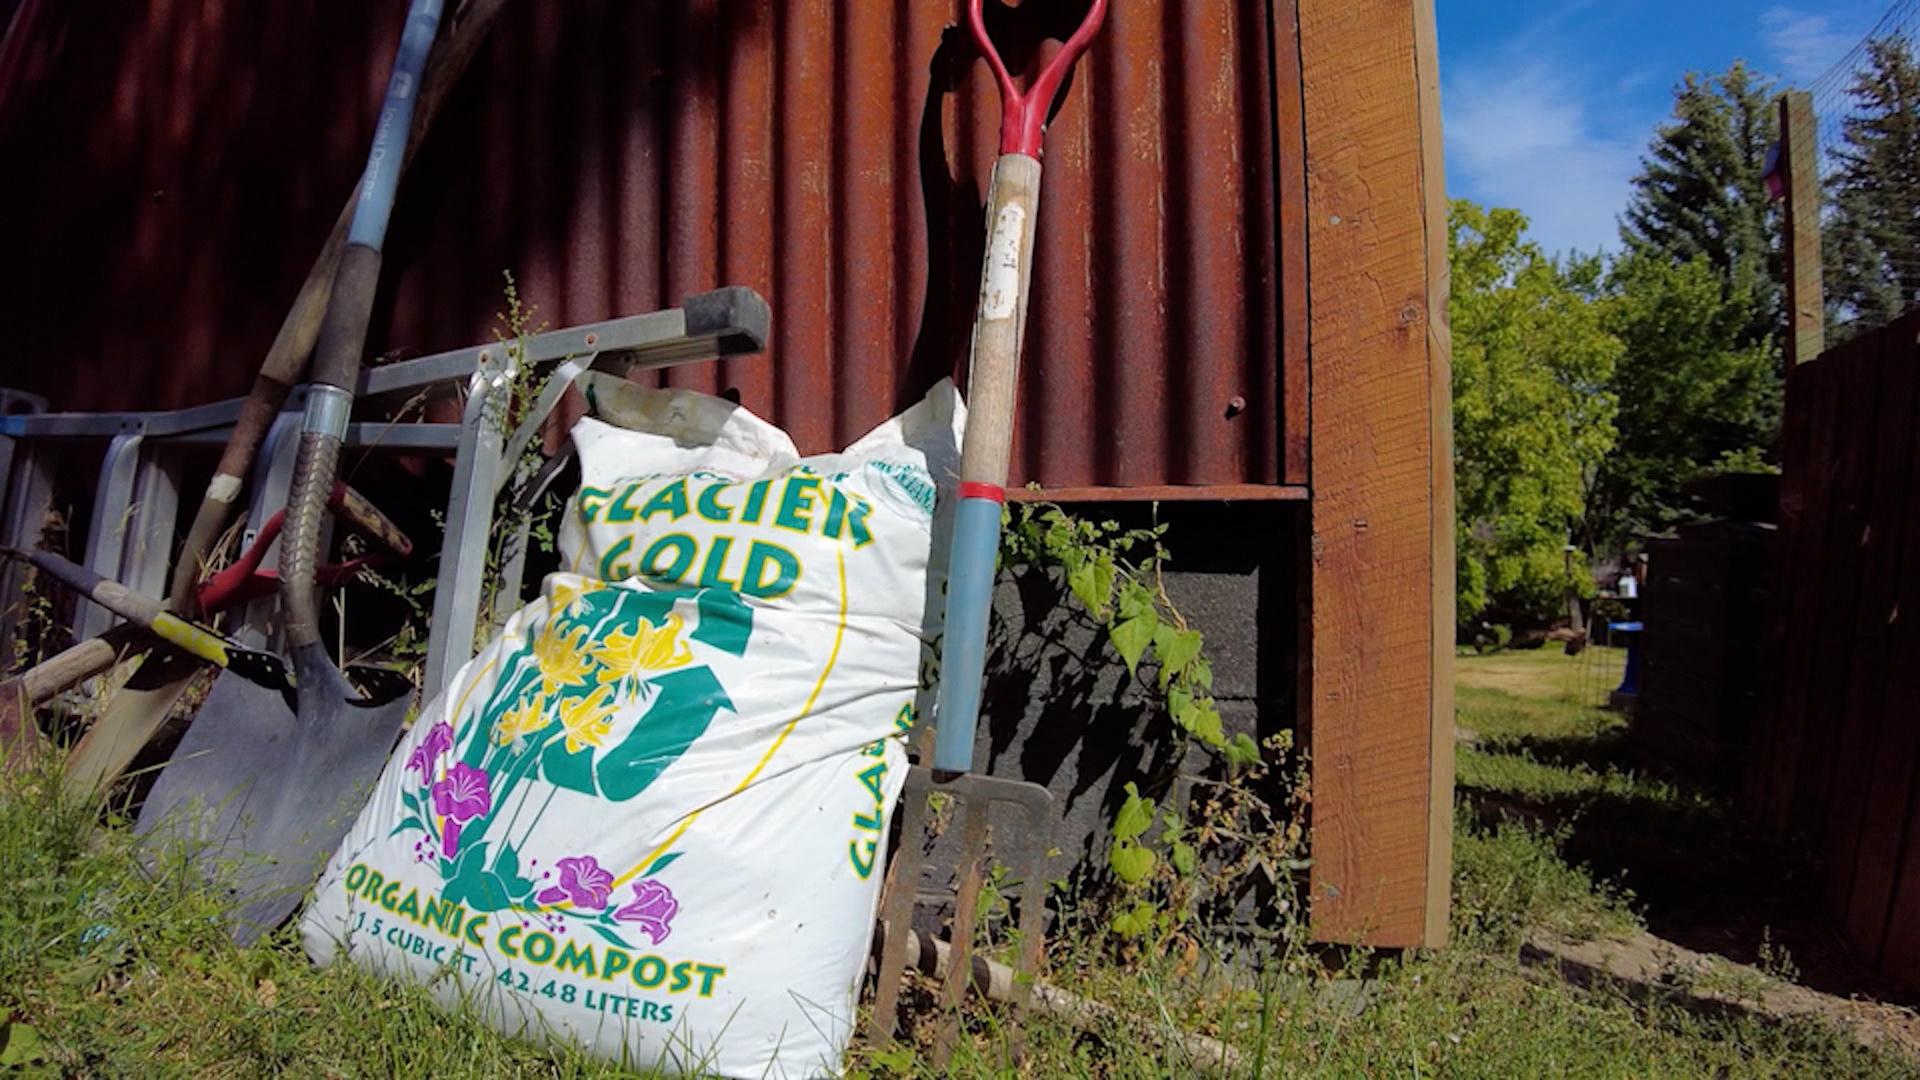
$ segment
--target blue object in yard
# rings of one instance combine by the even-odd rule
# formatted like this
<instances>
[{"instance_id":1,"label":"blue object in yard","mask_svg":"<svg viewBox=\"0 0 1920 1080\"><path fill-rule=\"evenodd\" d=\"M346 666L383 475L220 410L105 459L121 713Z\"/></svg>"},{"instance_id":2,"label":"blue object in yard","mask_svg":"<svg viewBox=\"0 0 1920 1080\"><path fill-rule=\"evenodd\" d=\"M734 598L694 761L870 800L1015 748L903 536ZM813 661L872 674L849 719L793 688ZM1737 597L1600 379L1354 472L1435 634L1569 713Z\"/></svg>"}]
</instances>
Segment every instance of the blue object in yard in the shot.
<instances>
[{"instance_id":1,"label":"blue object in yard","mask_svg":"<svg viewBox=\"0 0 1920 1080\"><path fill-rule=\"evenodd\" d=\"M1639 620L1608 623L1609 634L1619 634L1627 636L1627 653L1625 670L1620 686L1613 692L1617 695L1636 695L1641 664L1641 636L1644 626Z\"/></svg>"}]
</instances>

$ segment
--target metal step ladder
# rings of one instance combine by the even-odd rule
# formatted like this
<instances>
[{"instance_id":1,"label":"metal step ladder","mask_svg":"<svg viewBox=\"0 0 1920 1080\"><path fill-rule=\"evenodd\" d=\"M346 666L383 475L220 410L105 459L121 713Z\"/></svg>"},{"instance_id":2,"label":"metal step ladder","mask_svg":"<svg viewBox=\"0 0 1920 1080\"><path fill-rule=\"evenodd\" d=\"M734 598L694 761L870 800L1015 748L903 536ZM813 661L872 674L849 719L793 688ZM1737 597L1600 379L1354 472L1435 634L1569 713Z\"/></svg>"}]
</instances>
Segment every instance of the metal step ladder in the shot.
<instances>
[{"instance_id":1,"label":"metal step ladder","mask_svg":"<svg viewBox=\"0 0 1920 1080\"><path fill-rule=\"evenodd\" d=\"M467 397L460 423L350 422L344 445L377 453L452 452L455 461L431 625L423 695L429 700L473 652L497 497L511 478L506 473L570 384L588 369L624 375L763 351L772 322L766 301L750 288L732 286L686 298L680 307L546 332L527 339L524 357L510 357L506 342L481 345L362 370L355 411L373 412L436 387L465 384ZM97 451L104 443L88 530L82 545L86 567L153 598L164 598L174 551L183 450L224 446L242 404L239 398L166 412L56 413L35 395L0 388L0 476L6 484L0 507L0 543L21 549L41 546L53 507L55 469L64 456ZM261 523L287 503L306 390L296 387L270 429L256 461L242 546L251 544ZM517 364L549 369L534 407L511 435L501 429ZM23 568L7 560L0 567L0 642L14 642L25 599ZM235 635L256 648L274 643L277 597L251 604ZM75 628L76 639L98 635L116 620L98 605L82 600ZM502 569L503 594L518 597L523 559L517 555ZM275 566L278 542L263 565Z\"/></svg>"}]
</instances>

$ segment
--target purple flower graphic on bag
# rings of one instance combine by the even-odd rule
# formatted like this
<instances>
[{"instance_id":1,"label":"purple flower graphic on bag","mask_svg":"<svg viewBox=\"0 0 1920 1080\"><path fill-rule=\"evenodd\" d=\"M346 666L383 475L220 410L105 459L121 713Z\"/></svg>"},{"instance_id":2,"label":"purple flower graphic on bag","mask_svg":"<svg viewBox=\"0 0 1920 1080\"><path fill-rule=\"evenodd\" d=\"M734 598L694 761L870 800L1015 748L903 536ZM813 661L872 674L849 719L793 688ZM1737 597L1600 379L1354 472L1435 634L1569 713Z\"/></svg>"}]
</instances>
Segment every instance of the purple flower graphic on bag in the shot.
<instances>
[{"instance_id":1,"label":"purple flower graphic on bag","mask_svg":"<svg viewBox=\"0 0 1920 1080\"><path fill-rule=\"evenodd\" d=\"M634 900L615 911L613 917L618 921L635 923L640 931L645 932L656 946L669 937L671 921L677 913L679 906L670 889L662 883L651 878L634 883Z\"/></svg>"},{"instance_id":2,"label":"purple flower graphic on bag","mask_svg":"<svg viewBox=\"0 0 1920 1080\"><path fill-rule=\"evenodd\" d=\"M461 824L489 811L491 807L490 780L486 772L463 763L454 765L447 775L433 784L430 790L435 811L447 819L443 837L443 856L451 858L457 850Z\"/></svg>"},{"instance_id":3,"label":"purple flower graphic on bag","mask_svg":"<svg viewBox=\"0 0 1920 1080\"><path fill-rule=\"evenodd\" d=\"M418 769L423 781L432 773L441 754L451 750L454 742L453 727L444 721L430 727L422 742L409 757L407 764L408 769Z\"/></svg>"},{"instance_id":4,"label":"purple flower graphic on bag","mask_svg":"<svg viewBox=\"0 0 1920 1080\"><path fill-rule=\"evenodd\" d=\"M560 875L559 885L540 891L535 898L539 903L549 905L566 901L579 910L596 911L606 908L613 885L613 875L599 865L593 855L574 857L562 857L557 864Z\"/></svg>"}]
</instances>

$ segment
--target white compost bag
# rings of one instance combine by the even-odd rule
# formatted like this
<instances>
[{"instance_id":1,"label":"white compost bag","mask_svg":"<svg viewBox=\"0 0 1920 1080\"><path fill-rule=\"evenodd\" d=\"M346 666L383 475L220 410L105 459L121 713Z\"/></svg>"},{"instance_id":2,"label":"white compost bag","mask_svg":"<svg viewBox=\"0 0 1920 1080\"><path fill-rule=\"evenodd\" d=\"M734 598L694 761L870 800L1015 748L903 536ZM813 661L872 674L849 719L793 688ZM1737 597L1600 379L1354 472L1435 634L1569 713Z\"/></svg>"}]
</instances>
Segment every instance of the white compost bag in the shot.
<instances>
[{"instance_id":1,"label":"white compost bag","mask_svg":"<svg viewBox=\"0 0 1920 1080\"><path fill-rule=\"evenodd\" d=\"M572 433L583 471L559 540L564 566L420 715L324 874L300 926L308 953L426 984L443 1003L476 1008L505 1032L575 1041L601 1056L642 1068L746 1077L838 1074L872 932L888 821L905 776L904 734L915 718L924 648L941 613L930 571L935 503L956 471L962 408L950 382L839 454L799 460L786 434L721 399L595 378L588 389L597 413L625 426L584 418Z\"/></svg>"}]
</instances>

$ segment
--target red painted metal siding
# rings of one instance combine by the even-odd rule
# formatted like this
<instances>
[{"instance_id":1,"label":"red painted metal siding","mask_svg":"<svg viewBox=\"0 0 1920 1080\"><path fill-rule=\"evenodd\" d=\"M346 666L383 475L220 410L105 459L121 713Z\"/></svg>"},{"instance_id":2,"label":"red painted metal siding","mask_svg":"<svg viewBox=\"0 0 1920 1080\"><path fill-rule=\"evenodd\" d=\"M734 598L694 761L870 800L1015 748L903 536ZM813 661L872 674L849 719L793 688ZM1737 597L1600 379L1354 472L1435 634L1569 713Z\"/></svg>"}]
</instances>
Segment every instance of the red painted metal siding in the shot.
<instances>
[{"instance_id":1,"label":"red painted metal siding","mask_svg":"<svg viewBox=\"0 0 1920 1080\"><path fill-rule=\"evenodd\" d=\"M552 326L653 309L719 284L750 284L769 298L777 324L769 357L676 371L673 381L706 390L733 388L812 451L845 444L964 362L980 256L982 194L996 147L997 96L959 23L959 0L783 0L516 2L435 125L396 210L373 348L445 349L492 335L506 269ZM0 382L49 393L60 408L172 407L241 393L359 168L404 8L398 0L151 0L147 4L45 5L0 119L0 221L14 248L0 264L0 301L10 342ZM1282 265L1305 265L1282 244L1281 165L1299 174L1292 1L1125 0L1081 66L1050 129L1015 472L1053 487L1304 483L1304 347L1304 327L1282 327ZM1079 5L1032 0L996 20L1012 64L1031 58L1042 31L1077 22ZM1279 37L1283 125L1276 144L1274 38Z\"/></svg>"}]
</instances>

